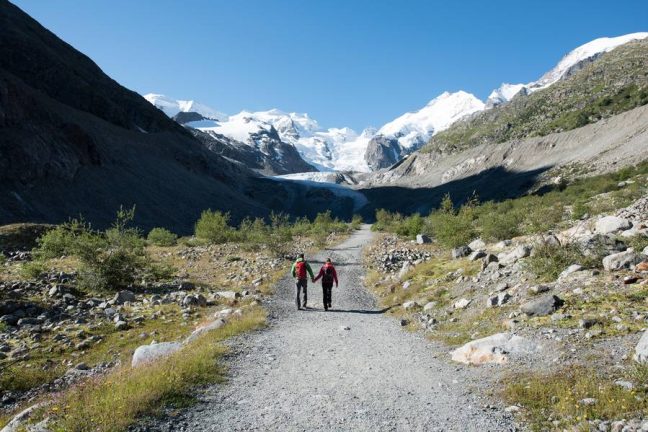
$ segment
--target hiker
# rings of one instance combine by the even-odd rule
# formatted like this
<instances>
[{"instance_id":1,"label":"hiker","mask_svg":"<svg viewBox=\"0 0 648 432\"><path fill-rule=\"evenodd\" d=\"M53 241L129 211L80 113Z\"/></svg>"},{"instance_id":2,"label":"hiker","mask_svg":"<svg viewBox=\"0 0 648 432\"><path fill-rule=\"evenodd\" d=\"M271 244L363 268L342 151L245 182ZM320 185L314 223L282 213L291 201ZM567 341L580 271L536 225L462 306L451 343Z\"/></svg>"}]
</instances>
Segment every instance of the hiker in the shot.
<instances>
[{"instance_id":1,"label":"hiker","mask_svg":"<svg viewBox=\"0 0 648 432\"><path fill-rule=\"evenodd\" d=\"M311 281L314 281L314 277L313 272L308 262L305 261L304 254L300 254L291 269L292 276L296 278L296 299L297 309L307 308L307 284L308 282L307 273L310 274ZM303 302L300 306L300 291L303 290Z\"/></svg>"},{"instance_id":2,"label":"hiker","mask_svg":"<svg viewBox=\"0 0 648 432\"><path fill-rule=\"evenodd\" d=\"M321 277L322 283L324 304L324 308L327 312L330 307L331 309L332 293L332 288L334 281L337 289L338 285L338 280L336 271L332 263L330 258L327 258L326 262L321 268L318 275L313 282L317 282Z\"/></svg>"}]
</instances>

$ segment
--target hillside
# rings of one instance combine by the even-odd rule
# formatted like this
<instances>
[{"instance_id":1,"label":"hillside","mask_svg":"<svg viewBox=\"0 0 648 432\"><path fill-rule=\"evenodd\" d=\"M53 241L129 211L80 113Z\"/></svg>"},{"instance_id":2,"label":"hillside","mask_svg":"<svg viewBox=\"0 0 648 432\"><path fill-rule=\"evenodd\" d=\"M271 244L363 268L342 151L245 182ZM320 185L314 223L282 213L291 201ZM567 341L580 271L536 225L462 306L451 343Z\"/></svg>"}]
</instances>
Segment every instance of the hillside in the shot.
<instances>
[{"instance_id":1,"label":"hillside","mask_svg":"<svg viewBox=\"0 0 648 432\"><path fill-rule=\"evenodd\" d=\"M583 67L547 88L528 94L523 90L512 98L510 102L479 113L455 124L432 138L422 151L448 153L482 144L492 144L532 137L545 136L551 133L572 130L648 103L648 40L630 42L585 63Z\"/></svg>"},{"instance_id":2,"label":"hillside","mask_svg":"<svg viewBox=\"0 0 648 432\"><path fill-rule=\"evenodd\" d=\"M274 210L309 216L328 208L342 216L350 217L353 201L323 189L315 189L298 184L261 179L246 166L211 151L190 133L136 93L123 87L109 77L91 60L57 37L8 1L1 0L0 5L0 224L19 222L43 222L56 223L81 215L100 228L110 223L120 206L137 206L136 223L142 227L165 226L182 233L190 231L202 210L209 208L230 211L235 222L247 216L264 216Z\"/></svg>"}]
</instances>

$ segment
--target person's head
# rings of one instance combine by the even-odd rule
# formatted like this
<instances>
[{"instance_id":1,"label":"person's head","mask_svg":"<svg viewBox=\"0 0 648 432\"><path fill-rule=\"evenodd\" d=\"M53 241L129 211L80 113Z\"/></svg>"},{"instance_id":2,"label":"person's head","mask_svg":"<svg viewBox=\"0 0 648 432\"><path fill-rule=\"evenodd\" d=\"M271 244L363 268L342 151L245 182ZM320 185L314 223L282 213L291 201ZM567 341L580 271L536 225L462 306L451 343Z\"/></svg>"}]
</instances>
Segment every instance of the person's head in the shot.
<instances>
[{"instance_id":1,"label":"person's head","mask_svg":"<svg viewBox=\"0 0 648 432\"><path fill-rule=\"evenodd\" d=\"M331 258L327 258L326 261L327 264L331 264L332 263Z\"/></svg>"},{"instance_id":2,"label":"person's head","mask_svg":"<svg viewBox=\"0 0 648 432\"><path fill-rule=\"evenodd\" d=\"M304 259L304 255L302 252L300 255L299 253L299 258L303 260Z\"/></svg>"}]
</instances>

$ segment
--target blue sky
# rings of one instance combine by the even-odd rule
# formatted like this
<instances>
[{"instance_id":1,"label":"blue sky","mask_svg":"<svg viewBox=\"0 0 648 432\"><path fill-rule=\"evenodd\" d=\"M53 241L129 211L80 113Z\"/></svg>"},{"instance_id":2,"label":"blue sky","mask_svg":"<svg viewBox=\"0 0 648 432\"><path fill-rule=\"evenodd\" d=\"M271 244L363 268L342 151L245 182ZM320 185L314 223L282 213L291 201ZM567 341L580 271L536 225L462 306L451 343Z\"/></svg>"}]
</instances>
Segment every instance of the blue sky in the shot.
<instances>
[{"instance_id":1,"label":"blue sky","mask_svg":"<svg viewBox=\"0 0 648 432\"><path fill-rule=\"evenodd\" d=\"M325 127L349 126L359 130L367 126L378 126L407 111L416 110L443 91L468 90L483 99L502 82L526 82L537 79L571 49L594 38L648 30L648 1L640 0L453 1L287 0L190 1L154 0L14 0L16 4L63 39L92 58L103 70L123 85L141 93L158 92L180 99L194 99L230 114L243 110L261 110L275 107L287 111L307 112Z\"/></svg>"}]
</instances>

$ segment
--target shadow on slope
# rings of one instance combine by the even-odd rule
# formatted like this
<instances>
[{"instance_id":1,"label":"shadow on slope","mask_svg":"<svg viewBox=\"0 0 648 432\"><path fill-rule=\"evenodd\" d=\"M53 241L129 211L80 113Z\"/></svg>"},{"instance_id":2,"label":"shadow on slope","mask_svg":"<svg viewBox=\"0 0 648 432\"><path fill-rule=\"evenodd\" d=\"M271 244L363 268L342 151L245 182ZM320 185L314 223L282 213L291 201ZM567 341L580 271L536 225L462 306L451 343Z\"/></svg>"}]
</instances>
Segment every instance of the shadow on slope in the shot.
<instances>
[{"instance_id":1,"label":"shadow on slope","mask_svg":"<svg viewBox=\"0 0 648 432\"><path fill-rule=\"evenodd\" d=\"M444 195L449 194L456 205L468 200L475 192L481 201L498 201L517 197L528 193L536 184L541 174L553 167L547 166L538 169L521 172L510 171L502 167L491 168L474 175L445 183L435 187L413 189L400 186L386 186L360 190L368 199L370 203L362 208L361 214L365 220L373 222L375 218L375 211L380 208L407 215L415 213L426 215L438 207Z\"/></svg>"}]
</instances>

